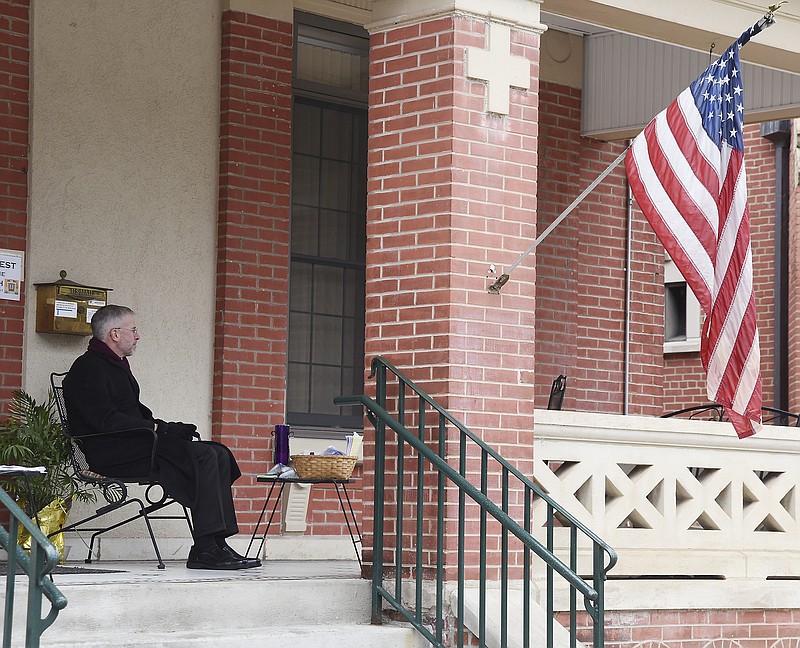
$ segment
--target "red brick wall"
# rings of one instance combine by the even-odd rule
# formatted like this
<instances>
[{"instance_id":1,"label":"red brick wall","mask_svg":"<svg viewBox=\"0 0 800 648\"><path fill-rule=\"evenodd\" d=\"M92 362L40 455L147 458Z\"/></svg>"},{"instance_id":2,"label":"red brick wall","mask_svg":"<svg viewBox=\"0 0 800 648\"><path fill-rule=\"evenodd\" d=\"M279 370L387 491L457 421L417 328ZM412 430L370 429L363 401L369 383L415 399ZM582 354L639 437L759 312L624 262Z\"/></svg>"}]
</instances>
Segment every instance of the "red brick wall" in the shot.
<instances>
[{"instance_id":1,"label":"red brick wall","mask_svg":"<svg viewBox=\"0 0 800 648\"><path fill-rule=\"evenodd\" d=\"M748 648L778 648L797 645L800 640L800 609L713 610L686 610L610 611L606 613L606 648L724 648L730 646L742 646ZM590 630L584 629L585 634L578 636L588 644L592 644Z\"/></svg>"},{"instance_id":2,"label":"red brick wall","mask_svg":"<svg viewBox=\"0 0 800 648\"><path fill-rule=\"evenodd\" d=\"M625 193L624 172L621 168L610 175L537 249L537 268L535 406L546 407L552 380L561 373L569 376L563 409L623 413L623 342L625 283ZM698 353L663 354L663 250L634 202L632 229L629 413L655 415L707 401L705 374ZM580 137L580 90L545 82L540 89L540 106L539 231L543 231L622 149L618 146ZM773 404L774 206L774 146L760 135L759 125L748 126L745 139L753 249L755 294L761 343L764 404ZM794 187L794 244L797 250L797 193ZM795 323L793 350L800 341L800 327ZM794 387L794 403L800 398L800 388Z\"/></svg>"},{"instance_id":3,"label":"red brick wall","mask_svg":"<svg viewBox=\"0 0 800 648\"><path fill-rule=\"evenodd\" d=\"M775 316L775 146L767 139L762 137L759 125L755 124L745 128L745 161L747 173L748 205L750 209L750 233L753 251L753 282L758 322L758 333L761 344L761 379L763 386L763 405L774 406L775 344L774 320Z\"/></svg>"},{"instance_id":4,"label":"red brick wall","mask_svg":"<svg viewBox=\"0 0 800 648\"><path fill-rule=\"evenodd\" d=\"M663 413L665 413L708 402L706 384L706 374L702 366L699 352L688 353L666 354L664 358L664 392Z\"/></svg>"},{"instance_id":5,"label":"red brick wall","mask_svg":"<svg viewBox=\"0 0 800 648\"><path fill-rule=\"evenodd\" d=\"M288 309L292 72L292 25L247 14L225 11L222 24L219 203L215 354L212 423L214 438L231 446L245 474L264 472L271 464L271 432L275 424L284 422L285 406ZM266 490L244 477L237 484L235 495L243 530L255 519Z\"/></svg>"},{"instance_id":6,"label":"red brick wall","mask_svg":"<svg viewBox=\"0 0 800 648\"><path fill-rule=\"evenodd\" d=\"M745 648L789 648L800 643L800 609L762 609L740 610L728 609L694 610L654 610L627 611L607 610L605 614L605 648L730 648L734 646ZM579 613L577 622L578 640L586 647L593 646L591 625L587 625L587 614ZM445 620L446 637L445 645L456 646L455 631L458 622L449 616ZM464 646L476 646L481 644L474 635L467 630ZM569 628L569 616L560 612L557 616L558 623Z\"/></svg>"},{"instance_id":7,"label":"red brick wall","mask_svg":"<svg viewBox=\"0 0 800 648\"><path fill-rule=\"evenodd\" d=\"M664 296L663 281L664 250L645 218L638 210L631 208L631 268L630 275L631 299L630 307L628 413L634 415L658 415L662 414L664 384L663 331ZM653 325L659 326L659 335L653 336Z\"/></svg>"},{"instance_id":8,"label":"red brick wall","mask_svg":"<svg viewBox=\"0 0 800 648\"><path fill-rule=\"evenodd\" d=\"M341 504L333 487L312 487L312 491L310 496L307 520L309 534L324 536L348 535L348 523L343 516ZM363 471L361 466L356 466L351 479L354 483L347 485L347 492L356 520L359 525L363 515L362 487L361 487ZM343 504L348 507L347 498L343 497ZM352 518L349 521L352 525Z\"/></svg>"},{"instance_id":9,"label":"red brick wall","mask_svg":"<svg viewBox=\"0 0 800 648\"><path fill-rule=\"evenodd\" d=\"M29 157L30 0L2 0L0 4L0 248L21 251L27 250L27 208ZM23 326L25 297L23 293L21 301L0 300L0 419L5 416L7 403L13 391L22 389ZM27 292L27 280L22 286Z\"/></svg>"},{"instance_id":10,"label":"red brick wall","mask_svg":"<svg viewBox=\"0 0 800 648\"><path fill-rule=\"evenodd\" d=\"M776 267L775 262L775 147L770 141L760 136L760 126L756 124L745 128L745 159L748 187L748 204L750 212L754 283L754 293L760 342L763 391L763 403L770 406L774 405L774 284Z\"/></svg>"},{"instance_id":11,"label":"red brick wall","mask_svg":"<svg viewBox=\"0 0 800 648\"><path fill-rule=\"evenodd\" d=\"M535 232L537 124L538 35L511 30L511 52L532 61L532 87L529 92L512 91L509 116L490 115L485 112L486 84L464 78L465 47L487 47L487 23L464 17L448 17L372 34L370 58L370 127L368 184L366 356L385 355L454 415L530 474L532 450L532 385L523 381L533 368L533 256L519 266L499 296L487 294L485 276L490 263L497 263L499 272L510 265L528 245ZM365 441L364 492L371 492L374 468L372 438ZM366 548L371 546L372 513L365 501Z\"/></svg>"},{"instance_id":12,"label":"red brick wall","mask_svg":"<svg viewBox=\"0 0 800 648\"><path fill-rule=\"evenodd\" d=\"M537 407L546 407L552 381L559 373L569 376L563 409L624 413L624 348L626 268L626 188L623 164L619 166L549 235L537 250L537 292L536 313L537 335L535 379ZM609 144L580 136L580 90L551 83L541 84L539 193L540 233L624 150L621 144ZM663 294L657 278L663 275L663 252L642 215L634 211L631 240L632 256L630 281L633 297L630 309L629 413L659 414L661 391L661 340L652 338L652 325L663 318Z\"/></svg>"},{"instance_id":13,"label":"red brick wall","mask_svg":"<svg viewBox=\"0 0 800 648\"><path fill-rule=\"evenodd\" d=\"M578 263L578 242L581 226L580 216L573 212L536 249L536 325L535 406L541 408L546 407L553 378L561 374L567 375L568 382L562 409L575 410L584 399L577 394L580 388L575 371L578 352L577 316L580 275ZM581 90L542 81L540 88L538 230L543 232L580 192L577 181L580 171L583 140L580 135Z\"/></svg>"},{"instance_id":14,"label":"red brick wall","mask_svg":"<svg viewBox=\"0 0 800 648\"><path fill-rule=\"evenodd\" d=\"M745 157L748 185L748 203L750 212L753 259L754 289L760 340L764 405L772 406L774 395L774 330L774 282L775 260L774 254L775 166L774 144L761 136L759 125L752 125L745 128ZM705 375L699 353L666 354L664 362L664 412L708 402Z\"/></svg>"},{"instance_id":15,"label":"red brick wall","mask_svg":"<svg viewBox=\"0 0 800 648\"><path fill-rule=\"evenodd\" d=\"M763 609L741 610L726 609L696 610L655 610L626 611L607 610L605 614L605 648L730 648L734 646L745 648L787 648L798 645L800 641L800 609ZM593 646L591 625L587 625L588 616L584 613L579 613L577 622L578 640L586 647ZM457 620L448 616L445 620L445 645L456 646ZM466 646L478 646L481 642L468 630L462 644ZM556 618L561 625L568 628L570 620L567 614L559 613Z\"/></svg>"},{"instance_id":16,"label":"red brick wall","mask_svg":"<svg viewBox=\"0 0 800 648\"><path fill-rule=\"evenodd\" d=\"M611 413L622 413L624 304L625 300L625 241L626 229L624 205L624 189L621 181L625 168L621 165L582 202L575 215L580 223L577 244L579 286L577 292L577 340L575 377L570 389L575 392L578 408ZM577 193L593 181L622 150L622 146L588 142L583 152L581 165L575 188Z\"/></svg>"},{"instance_id":17,"label":"red brick wall","mask_svg":"<svg viewBox=\"0 0 800 648\"><path fill-rule=\"evenodd\" d=\"M800 124L800 120L794 120L795 128L790 145L789 212L789 311L789 407L791 411L800 411L800 318L796 316L800 311L800 169L798 165L798 156L800 156L800 140L797 129Z\"/></svg>"}]
</instances>

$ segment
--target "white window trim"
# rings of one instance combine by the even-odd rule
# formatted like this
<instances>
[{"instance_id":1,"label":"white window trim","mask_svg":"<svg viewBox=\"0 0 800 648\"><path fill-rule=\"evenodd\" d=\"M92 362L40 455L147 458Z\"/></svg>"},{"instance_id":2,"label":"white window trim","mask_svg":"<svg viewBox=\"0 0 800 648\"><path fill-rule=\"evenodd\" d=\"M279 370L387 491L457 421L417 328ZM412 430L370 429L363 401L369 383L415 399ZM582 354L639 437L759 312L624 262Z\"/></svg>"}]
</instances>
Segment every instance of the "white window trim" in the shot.
<instances>
[{"instance_id":1,"label":"white window trim","mask_svg":"<svg viewBox=\"0 0 800 648\"><path fill-rule=\"evenodd\" d=\"M663 345L663 354L695 352L700 350L700 337L702 318L702 312L698 301L692 291L687 286L686 295L686 340L672 341L665 341ZM665 261L664 284L686 282L672 260L667 257Z\"/></svg>"}]
</instances>

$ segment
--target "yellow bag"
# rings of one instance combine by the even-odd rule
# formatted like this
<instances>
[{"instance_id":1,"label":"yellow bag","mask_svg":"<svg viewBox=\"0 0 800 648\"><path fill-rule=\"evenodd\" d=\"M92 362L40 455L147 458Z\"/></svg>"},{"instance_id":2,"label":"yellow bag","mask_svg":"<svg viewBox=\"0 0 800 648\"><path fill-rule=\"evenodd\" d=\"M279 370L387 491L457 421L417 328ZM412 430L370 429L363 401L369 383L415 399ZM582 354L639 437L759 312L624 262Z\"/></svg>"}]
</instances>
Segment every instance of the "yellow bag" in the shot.
<instances>
[{"instance_id":1,"label":"yellow bag","mask_svg":"<svg viewBox=\"0 0 800 648\"><path fill-rule=\"evenodd\" d=\"M66 521L68 510L63 499L57 498L40 510L37 515L38 524L41 531L46 537L50 534L60 530L64 525ZM18 532L18 544L24 549L30 551L31 545L31 537L27 530L21 525ZM50 542L57 548L61 557L61 562L65 561L64 548L65 541L63 533L58 533L49 538Z\"/></svg>"}]
</instances>

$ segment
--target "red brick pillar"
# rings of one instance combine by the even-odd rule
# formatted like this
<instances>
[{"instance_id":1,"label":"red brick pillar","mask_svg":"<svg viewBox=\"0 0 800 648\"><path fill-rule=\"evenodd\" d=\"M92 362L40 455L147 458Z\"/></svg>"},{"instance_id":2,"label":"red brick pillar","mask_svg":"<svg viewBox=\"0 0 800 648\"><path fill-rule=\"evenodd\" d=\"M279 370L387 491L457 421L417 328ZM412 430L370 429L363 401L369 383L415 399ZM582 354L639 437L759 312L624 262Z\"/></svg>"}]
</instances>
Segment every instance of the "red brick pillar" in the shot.
<instances>
[{"instance_id":1,"label":"red brick pillar","mask_svg":"<svg viewBox=\"0 0 800 648\"><path fill-rule=\"evenodd\" d=\"M245 474L262 472L269 466L272 426L284 421L285 411L288 296L291 144L292 48L292 24L229 10L224 13L221 64L220 149L216 322L212 425L214 438L232 447ZM256 508L263 499L263 489L243 479L238 482L235 497L240 510L240 522L255 523Z\"/></svg>"},{"instance_id":2,"label":"red brick pillar","mask_svg":"<svg viewBox=\"0 0 800 648\"><path fill-rule=\"evenodd\" d=\"M516 90L470 78L466 60L473 52L502 46L489 40L496 26L487 17L458 14L432 15L401 26L388 20L385 27L372 27L370 61L370 138L369 142L366 346L367 359L383 354L440 403L528 475L532 472L533 388L530 379L534 356L534 254L516 269L500 295L487 294L487 268L494 262L499 273L508 268L535 238L539 33L533 29L512 28L501 55L527 61L529 90ZM487 91L507 93L509 103L506 114L487 111ZM374 464L372 447L366 446L363 492L371 492ZM365 500L366 559L370 561L372 519L371 503ZM444 537L455 547L456 524L452 517ZM448 551L448 559L455 563L455 551Z\"/></svg>"},{"instance_id":3,"label":"red brick pillar","mask_svg":"<svg viewBox=\"0 0 800 648\"><path fill-rule=\"evenodd\" d=\"M27 248L27 212L29 153L30 13L30 0L3 0L0 6L0 248L24 252ZM6 415L6 404L13 392L22 388L23 327L25 298L24 293L19 301L0 299L0 418ZM26 279L24 289L32 288Z\"/></svg>"}]
</instances>

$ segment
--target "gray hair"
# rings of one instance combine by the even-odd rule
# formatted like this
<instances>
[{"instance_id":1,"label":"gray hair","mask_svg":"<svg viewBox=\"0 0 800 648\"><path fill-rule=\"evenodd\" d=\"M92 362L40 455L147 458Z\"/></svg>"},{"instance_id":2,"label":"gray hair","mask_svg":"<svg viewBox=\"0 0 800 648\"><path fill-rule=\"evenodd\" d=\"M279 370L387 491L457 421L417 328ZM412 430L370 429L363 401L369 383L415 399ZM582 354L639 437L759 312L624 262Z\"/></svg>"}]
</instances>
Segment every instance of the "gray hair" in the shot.
<instances>
[{"instance_id":1,"label":"gray hair","mask_svg":"<svg viewBox=\"0 0 800 648\"><path fill-rule=\"evenodd\" d=\"M101 341L105 342L111 330L119 326L127 315L134 315L134 311L128 307L116 305L106 305L97 310L92 317L91 326L94 337Z\"/></svg>"}]
</instances>

